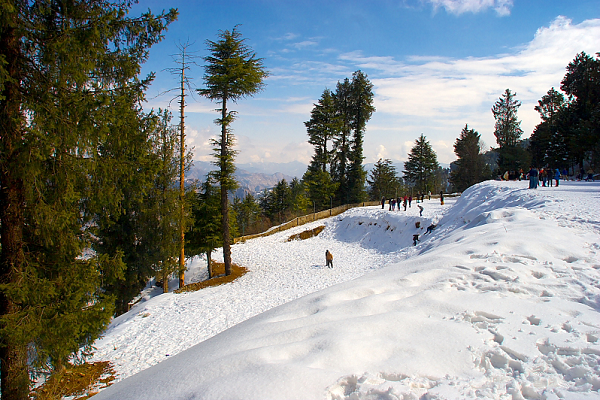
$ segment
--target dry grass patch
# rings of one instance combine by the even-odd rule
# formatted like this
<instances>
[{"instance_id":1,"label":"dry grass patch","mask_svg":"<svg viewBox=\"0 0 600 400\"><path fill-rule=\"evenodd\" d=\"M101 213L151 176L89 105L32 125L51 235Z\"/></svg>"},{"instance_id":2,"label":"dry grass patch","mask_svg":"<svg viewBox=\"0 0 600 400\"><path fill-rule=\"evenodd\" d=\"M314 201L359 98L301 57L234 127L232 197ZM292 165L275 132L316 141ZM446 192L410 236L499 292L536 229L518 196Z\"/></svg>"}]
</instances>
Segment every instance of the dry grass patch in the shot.
<instances>
[{"instance_id":1,"label":"dry grass patch","mask_svg":"<svg viewBox=\"0 0 600 400\"><path fill-rule=\"evenodd\" d=\"M70 396L75 400L79 400L88 399L99 392L100 389L110 386L115 378L113 369L107 361L102 362L88 363L77 365L69 365L64 371L53 373L44 384L34 390L32 394L33 399L38 400L59 400L64 397Z\"/></svg>"},{"instance_id":2,"label":"dry grass patch","mask_svg":"<svg viewBox=\"0 0 600 400\"><path fill-rule=\"evenodd\" d=\"M316 236L325 229L325 226L319 226L313 229L304 231L298 234L295 234L289 237L287 241L298 240L304 240Z\"/></svg>"},{"instance_id":3,"label":"dry grass patch","mask_svg":"<svg viewBox=\"0 0 600 400\"><path fill-rule=\"evenodd\" d=\"M245 267L241 267L232 263L232 272L230 276L225 276L225 270L224 263L214 262L213 260L212 265L212 270L215 277L207 280L186 285L181 288L174 291L176 293L196 291L208 287L212 287L231 282L244 275L248 271Z\"/></svg>"}]
</instances>

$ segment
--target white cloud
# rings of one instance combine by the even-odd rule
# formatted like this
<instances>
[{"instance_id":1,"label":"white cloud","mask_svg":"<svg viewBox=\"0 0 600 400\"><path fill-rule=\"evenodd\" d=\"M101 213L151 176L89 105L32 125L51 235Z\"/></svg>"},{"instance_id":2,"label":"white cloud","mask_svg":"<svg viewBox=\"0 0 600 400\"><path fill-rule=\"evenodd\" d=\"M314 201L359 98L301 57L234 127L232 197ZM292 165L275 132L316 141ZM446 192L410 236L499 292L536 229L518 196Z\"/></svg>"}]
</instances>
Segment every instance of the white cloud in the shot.
<instances>
[{"instance_id":1,"label":"white cloud","mask_svg":"<svg viewBox=\"0 0 600 400\"><path fill-rule=\"evenodd\" d=\"M510 15L510 11L513 5L513 0L425 0L433 5L435 10L443 8L449 13L459 15L465 13L478 13L486 11L488 9L494 9L499 16L505 16Z\"/></svg>"},{"instance_id":2,"label":"white cloud","mask_svg":"<svg viewBox=\"0 0 600 400\"><path fill-rule=\"evenodd\" d=\"M482 133L482 137L488 145L496 145L492 134L494 122L490 109L506 88L510 88L522 103L518 114L527 138L539 120L539 115L533 109L539 99L552 87L559 88L567 66L580 51L594 54L600 41L600 19L590 20L575 25L567 18L560 16L547 27L540 28L531 42L507 53L489 57L455 59L449 58L425 58L413 57L406 61L399 61L389 57L367 57L358 52L344 54L340 58L368 71L374 87L376 112L373 119L383 112L397 118L399 129L404 129L406 124L418 126L413 133L416 138L421 131L435 139L453 133L456 138L465 123ZM445 156L438 156L442 162L450 162L454 157L452 151L445 150L437 144L432 144L436 152L446 152Z\"/></svg>"}]
</instances>

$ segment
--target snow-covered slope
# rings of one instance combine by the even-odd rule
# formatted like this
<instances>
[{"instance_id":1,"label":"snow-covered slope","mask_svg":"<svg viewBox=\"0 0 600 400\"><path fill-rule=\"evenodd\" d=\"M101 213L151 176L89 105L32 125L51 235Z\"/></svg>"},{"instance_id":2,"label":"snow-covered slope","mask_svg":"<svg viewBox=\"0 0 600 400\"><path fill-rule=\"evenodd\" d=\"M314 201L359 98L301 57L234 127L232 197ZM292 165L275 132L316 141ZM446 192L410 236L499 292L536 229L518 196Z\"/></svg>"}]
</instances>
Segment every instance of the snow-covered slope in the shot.
<instances>
[{"instance_id":1,"label":"snow-covered slope","mask_svg":"<svg viewBox=\"0 0 600 400\"><path fill-rule=\"evenodd\" d=\"M330 219L233 247L234 261L248 267L250 272L232 284L188 294L156 296L137 306L129 313L115 320L97 346L96 358L111 360L122 378L136 374L103 391L93 399L460 399L465 398L510 399L600 398L600 184L564 181L560 187L526 190L526 182L484 182L442 206L436 201L426 201L422 219L415 205L407 212L382 210L377 207L354 209ZM326 229L315 239L287 242L289 235L325 223ZM334 254L334 269L324 268L324 253L327 248ZM432 234L423 235L424 228L433 222L438 225ZM413 248L412 234L419 233L421 242Z\"/></svg>"}]
</instances>

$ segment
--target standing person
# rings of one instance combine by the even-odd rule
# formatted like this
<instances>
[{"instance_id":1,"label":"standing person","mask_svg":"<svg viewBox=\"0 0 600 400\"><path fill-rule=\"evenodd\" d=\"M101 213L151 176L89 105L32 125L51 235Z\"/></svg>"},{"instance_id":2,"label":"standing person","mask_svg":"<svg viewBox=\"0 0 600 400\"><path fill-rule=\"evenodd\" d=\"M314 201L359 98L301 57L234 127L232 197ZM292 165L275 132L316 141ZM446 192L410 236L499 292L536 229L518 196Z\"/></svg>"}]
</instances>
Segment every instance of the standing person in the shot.
<instances>
[{"instance_id":1,"label":"standing person","mask_svg":"<svg viewBox=\"0 0 600 400\"><path fill-rule=\"evenodd\" d=\"M444 205L444 200L443 191L440 192L440 197L441 205Z\"/></svg>"},{"instance_id":2,"label":"standing person","mask_svg":"<svg viewBox=\"0 0 600 400\"><path fill-rule=\"evenodd\" d=\"M431 200L431 191L428 191L428 200Z\"/></svg>"},{"instance_id":3,"label":"standing person","mask_svg":"<svg viewBox=\"0 0 600 400\"><path fill-rule=\"evenodd\" d=\"M412 196L413 195L409 196L408 201L409 208L411 207L412 197Z\"/></svg>"},{"instance_id":4,"label":"standing person","mask_svg":"<svg viewBox=\"0 0 600 400\"><path fill-rule=\"evenodd\" d=\"M395 211L396 201L395 199L391 199L391 210L394 211Z\"/></svg>"},{"instance_id":5,"label":"standing person","mask_svg":"<svg viewBox=\"0 0 600 400\"><path fill-rule=\"evenodd\" d=\"M419 211L420 209L419 213L420 217L422 217L423 209L424 208L420 205L418 205Z\"/></svg>"},{"instance_id":6,"label":"standing person","mask_svg":"<svg viewBox=\"0 0 600 400\"><path fill-rule=\"evenodd\" d=\"M416 246L419 241L419 234L414 234L413 237L413 245Z\"/></svg>"},{"instance_id":7,"label":"standing person","mask_svg":"<svg viewBox=\"0 0 600 400\"><path fill-rule=\"evenodd\" d=\"M541 173L542 187L546 187L547 175L547 169L545 168L543 168L540 173Z\"/></svg>"},{"instance_id":8,"label":"standing person","mask_svg":"<svg viewBox=\"0 0 600 400\"><path fill-rule=\"evenodd\" d=\"M333 268L333 256L331 252L328 251L330 250L326 250L325 257L326 255L326 267Z\"/></svg>"},{"instance_id":9,"label":"standing person","mask_svg":"<svg viewBox=\"0 0 600 400\"><path fill-rule=\"evenodd\" d=\"M558 187L559 185L559 181L561 176L560 171L558 168L555 169L554 178L556 182L556 185L554 186Z\"/></svg>"},{"instance_id":10,"label":"standing person","mask_svg":"<svg viewBox=\"0 0 600 400\"><path fill-rule=\"evenodd\" d=\"M399 212L400 210L400 208L402 200L401 197L398 197L397 200L397 208Z\"/></svg>"},{"instance_id":11,"label":"standing person","mask_svg":"<svg viewBox=\"0 0 600 400\"><path fill-rule=\"evenodd\" d=\"M532 166L529 172L528 171L529 181L529 188L532 189L537 189L538 183L538 174L539 174L537 169L533 167Z\"/></svg>"},{"instance_id":12,"label":"standing person","mask_svg":"<svg viewBox=\"0 0 600 400\"><path fill-rule=\"evenodd\" d=\"M405 195L403 199L404 212L405 211L407 210L407 196Z\"/></svg>"},{"instance_id":13,"label":"standing person","mask_svg":"<svg viewBox=\"0 0 600 400\"><path fill-rule=\"evenodd\" d=\"M381 202L382 209L384 209L385 201L386 201L385 197L382 197Z\"/></svg>"}]
</instances>

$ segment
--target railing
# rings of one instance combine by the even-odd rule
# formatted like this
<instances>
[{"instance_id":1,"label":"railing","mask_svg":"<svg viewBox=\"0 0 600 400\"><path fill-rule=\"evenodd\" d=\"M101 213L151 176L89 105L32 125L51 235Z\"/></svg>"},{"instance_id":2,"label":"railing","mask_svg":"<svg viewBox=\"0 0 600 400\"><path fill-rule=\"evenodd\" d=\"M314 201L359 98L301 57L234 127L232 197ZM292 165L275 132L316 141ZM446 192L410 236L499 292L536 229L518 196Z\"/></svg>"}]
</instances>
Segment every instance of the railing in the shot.
<instances>
[{"instance_id":1,"label":"railing","mask_svg":"<svg viewBox=\"0 0 600 400\"><path fill-rule=\"evenodd\" d=\"M365 202L354 204L344 205L303 216L297 217L287 222L277 226L275 226L264 232L256 234L242 236L240 237L234 238L233 243L239 243L251 239L268 236L285 230L311 222L322 219L341 214L351 208L380 205L381 203L377 201L373 201L369 202Z\"/></svg>"}]
</instances>

